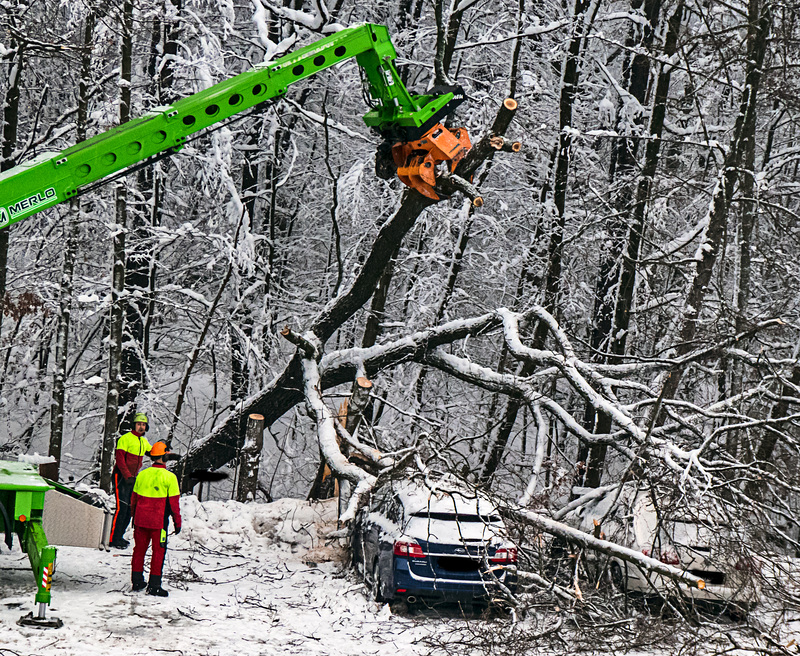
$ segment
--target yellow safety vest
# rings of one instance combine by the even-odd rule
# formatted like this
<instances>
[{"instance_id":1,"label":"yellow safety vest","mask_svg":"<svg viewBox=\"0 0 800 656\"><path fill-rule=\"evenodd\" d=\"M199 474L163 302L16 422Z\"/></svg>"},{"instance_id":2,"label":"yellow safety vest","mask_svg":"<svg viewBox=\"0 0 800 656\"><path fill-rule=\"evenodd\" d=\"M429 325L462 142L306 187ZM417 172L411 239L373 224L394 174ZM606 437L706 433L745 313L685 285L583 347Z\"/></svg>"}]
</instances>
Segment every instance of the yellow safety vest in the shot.
<instances>
[{"instance_id":1,"label":"yellow safety vest","mask_svg":"<svg viewBox=\"0 0 800 656\"><path fill-rule=\"evenodd\" d=\"M117 442L116 448L140 457L144 456L152 447L144 436L140 437L132 432L128 432L120 437Z\"/></svg>"},{"instance_id":2,"label":"yellow safety vest","mask_svg":"<svg viewBox=\"0 0 800 656\"><path fill-rule=\"evenodd\" d=\"M179 496L180 492L178 482L176 475L165 468L159 467L149 467L138 474L135 483L133 492L143 497L154 498L164 498L172 496Z\"/></svg>"}]
</instances>

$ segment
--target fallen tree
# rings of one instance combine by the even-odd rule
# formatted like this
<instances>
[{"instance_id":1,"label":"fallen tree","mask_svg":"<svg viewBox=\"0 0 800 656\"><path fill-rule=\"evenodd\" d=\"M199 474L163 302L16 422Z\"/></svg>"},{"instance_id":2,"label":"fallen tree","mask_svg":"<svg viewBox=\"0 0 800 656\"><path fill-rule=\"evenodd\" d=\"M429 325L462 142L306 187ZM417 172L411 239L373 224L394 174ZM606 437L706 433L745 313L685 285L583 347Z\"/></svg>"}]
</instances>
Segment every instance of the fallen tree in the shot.
<instances>
[{"instance_id":1,"label":"fallen tree","mask_svg":"<svg viewBox=\"0 0 800 656\"><path fill-rule=\"evenodd\" d=\"M507 515L523 522L531 524L540 530L546 533L580 545L585 548L619 558L640 568L645 571L655 573L675 581L701 590L705 588L705 580L686 571L645 555L635 550L598 538L538 513L513 506L505 508Z\"/></svg>"},{"instance_id":2,"label":"fallen tree","mask_svg":"<svg viewBox=\"0 0 800 656\"><path fill-rule=\"evenodd\" d=\"M303 399L302 357L296 352L270 384L257 394L240 403L212 433L190 444L186 454L179 466L182 489L187 492L192 486L187 473L197 469L216 469L228 463L241 447L244 439L243 417L255 413L265 416L265 425L269 426ZM381 227L359 272L348 289L331 300L317 315L307 329L322 345L369 300L397 249L423 212L436 202L412 190L405 190L396 214ZM517 107L516 102L507 100L501 106L491 128L473 147L451 175L441 181L437 189L444 197L470 188L468 181L481 166L498 152L492 141L503 137L513 118ZM327 379L322 375L323 390L348 381L334 376Z\"/></svg>"}]
</instances>

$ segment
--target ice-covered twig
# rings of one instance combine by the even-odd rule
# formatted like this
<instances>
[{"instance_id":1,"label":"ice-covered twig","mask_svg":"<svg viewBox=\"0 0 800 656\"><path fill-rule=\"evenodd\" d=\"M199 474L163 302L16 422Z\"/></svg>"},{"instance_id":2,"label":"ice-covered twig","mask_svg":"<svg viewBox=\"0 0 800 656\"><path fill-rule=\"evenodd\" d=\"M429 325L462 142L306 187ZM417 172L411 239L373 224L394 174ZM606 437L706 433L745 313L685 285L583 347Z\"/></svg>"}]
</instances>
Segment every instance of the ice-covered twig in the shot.
<instances>
[{"instance_id":1,"label":"ice-covered twig","mask_svg":"<svg viewBox=\"0 0 800 656\"><path fill-rule=\"evenodd\" d=\"M594 389L578 369L578 362L570 343L551 315L545 312L537 313L542 320L553 319L547 323L551 331L556 336L563 351L563 356L553 352L529 348L522 343L519 332L519 316L502 307L498 312L503 319L505 339L510 350L516 357L538 363L557 366L577 392L598 410L608 415L638 442L644 441L644 433L629 416ZM582 368L589 366L583 363Z\"/></svg>"}]
</instances>

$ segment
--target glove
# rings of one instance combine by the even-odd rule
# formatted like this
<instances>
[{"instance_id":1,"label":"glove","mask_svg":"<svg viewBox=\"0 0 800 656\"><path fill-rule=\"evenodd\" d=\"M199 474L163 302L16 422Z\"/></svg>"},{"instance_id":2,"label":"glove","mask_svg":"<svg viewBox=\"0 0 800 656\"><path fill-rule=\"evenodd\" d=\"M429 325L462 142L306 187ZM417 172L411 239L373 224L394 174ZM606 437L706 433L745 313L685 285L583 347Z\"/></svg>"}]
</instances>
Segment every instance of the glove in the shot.
<instances>
[{"instance_id":1,"label":"glove","mask_svg":"<svg viewBox=\"0 0 800 656\"><path fill-rule=\"evenodd\" d=\"M182 527L180 526L176 526L174 530L174 534L177 535L181 532Z\"/></svg>"}]
</instances>

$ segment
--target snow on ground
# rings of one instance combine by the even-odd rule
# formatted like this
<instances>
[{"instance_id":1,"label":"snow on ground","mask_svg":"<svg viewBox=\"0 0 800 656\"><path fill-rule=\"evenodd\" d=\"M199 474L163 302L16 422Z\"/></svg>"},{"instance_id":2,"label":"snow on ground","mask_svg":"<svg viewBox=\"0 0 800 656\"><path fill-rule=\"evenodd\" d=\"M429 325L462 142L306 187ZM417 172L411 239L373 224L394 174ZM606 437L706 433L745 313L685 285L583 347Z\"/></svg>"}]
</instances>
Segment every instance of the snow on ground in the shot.
<instances>
[{"instance_id":1,"label":"snow on ground","mask_svg":"<svg viewBox=\"0 0 800 656\"><path fill-rule=\"evenodd\" d=\"M64 620L62 629L40 629L17 626L18 618L34 610L35 587L28 560L15 541L13 551L0 550L0 656L133 656L166 653L190 656L355 655L418 656L443 652L435 647L446 643L447 654L486 654L474 642L490 634L491 654L522 654L508 642L520 636L519 630L545 635L563 623L558 612L536 613L515 628L507 618L488 622L478 617L462 618L457 613L394 615L389 606L373 603L344 562L345 551L340 544L325 537L336 528L336 499L317 504L285 498L270 504L242 504L231 501L198 502L195 496L181 498L184 527L180 536L171 536L165 569L165 586L171 591L167 600L130 591L130 560L132 549L111 552L60 546L53 584L53 599L48 615ZM731 649L728 637L720 632L724 648L717 649L713 624L702 649L679 649L676 633L659 648L625 643L643 617L637 614L626 620L627 630L605 642L577 633L569 622L564 622L565 638L582 654L627 654L631 656L664 656L675 653L717 653ZM529 656L557 653L542 643L538 648L529 642L523 650ZM779 642L794 645L798 624L782 629ZM753 654L749 649L731 654Z\"/></svg>"},{"instance_id":2,"label":"snow on ground","mask_svg":"<svg viewBox=\"0 0 800 656\"><path fill-rule=\"evenodd\" d=\"M106 551L69 547L59 547L50 614L64 620L60 629L40 629L17 626L18 617L34 609L35 590L27 556L20 551L16 540L11 553L3 546L0 555L0 655L129 655L171 653L204 656L295 654L394 654L401 656L427 653L427 648L417 642L431 630L431 624L393 615L387 605L379 606L368 599L342 562L344 551L340 546L327 544L324 536L335 528L336 500L313 504L287 498L267 505L211 501L200 503L194 496L181 498L184 527L181 535L171 536L164 571L170 598L162 599L130 591L130 548Z\"/></svg>"}]
</instances>

